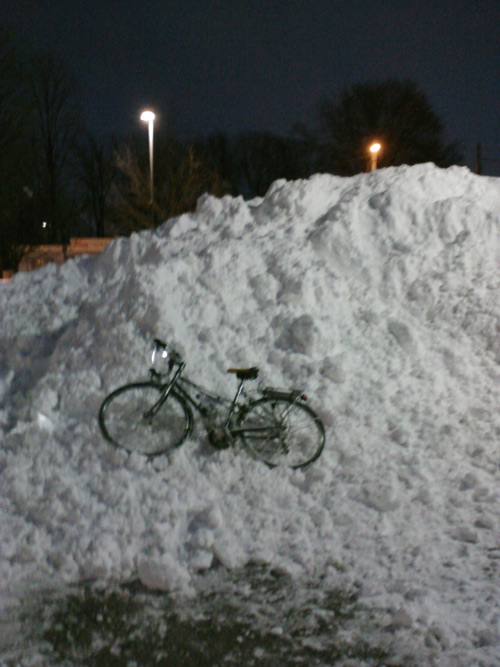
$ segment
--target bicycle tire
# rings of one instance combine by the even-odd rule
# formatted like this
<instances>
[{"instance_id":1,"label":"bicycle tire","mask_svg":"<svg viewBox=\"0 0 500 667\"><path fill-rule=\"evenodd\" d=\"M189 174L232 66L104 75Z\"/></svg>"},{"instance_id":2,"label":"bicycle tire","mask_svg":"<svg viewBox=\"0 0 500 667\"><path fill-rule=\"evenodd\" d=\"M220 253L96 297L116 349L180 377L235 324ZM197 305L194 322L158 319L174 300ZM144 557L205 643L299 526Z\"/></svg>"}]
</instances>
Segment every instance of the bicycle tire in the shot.
<instances>
[{"instance_id":1,"label":"bicycle tire","mask_svg":"<svg viewBox=\"0 0 500 667\"><path fill-rule=\"evenodd\" d=\"M165 402L153 417L145 418L145 413L158 401L162 388L153 382L128 384L115 390L104 399L99 411L99 424L104 437L115 446L134 452L149 456L161 455L180 446L184 441L192 429L193 415L185 400L173 390Z\"/></svg>"},{"instance_id":2,"label":"bicycle tire","mask_svg":"<svg viewBox=\"0 0 500 667\"><path fill-rule=\"evenodd\" d=\"M294 468L306 467L315 461L322 453L325 441L325 433L323 424L315 412L307 405L301 402L290 400L286 398L265 397L248 404L239 415L237 423L237 434L253 455L272 467L284 465Z\"/></svg>"}]
</instances>

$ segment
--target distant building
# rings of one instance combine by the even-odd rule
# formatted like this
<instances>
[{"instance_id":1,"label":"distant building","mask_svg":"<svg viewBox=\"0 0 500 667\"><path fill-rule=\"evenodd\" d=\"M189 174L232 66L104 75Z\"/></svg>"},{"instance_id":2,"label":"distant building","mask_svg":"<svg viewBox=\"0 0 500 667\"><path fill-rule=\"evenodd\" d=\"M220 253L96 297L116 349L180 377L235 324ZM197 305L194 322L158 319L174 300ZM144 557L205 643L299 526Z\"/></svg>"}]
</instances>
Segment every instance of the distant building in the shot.
<instances>
[{"instance_id":1,"label":"distant building","mask_svg":"<svg viewBox=\"0 0 500 667\"><path fill-rule=\"evenodd\" d=\"M68 259L83 255L96 255L102 252L105 248L114 238L71 238L70 243L66 246L55 244L51 245L47 244L36 246L23 257L19 265L18 271L29 272L35 270L49 263L61 264ZM12 277L12 271L3 271L3 281L9 281Z\"/></svg>"}]
</instances>

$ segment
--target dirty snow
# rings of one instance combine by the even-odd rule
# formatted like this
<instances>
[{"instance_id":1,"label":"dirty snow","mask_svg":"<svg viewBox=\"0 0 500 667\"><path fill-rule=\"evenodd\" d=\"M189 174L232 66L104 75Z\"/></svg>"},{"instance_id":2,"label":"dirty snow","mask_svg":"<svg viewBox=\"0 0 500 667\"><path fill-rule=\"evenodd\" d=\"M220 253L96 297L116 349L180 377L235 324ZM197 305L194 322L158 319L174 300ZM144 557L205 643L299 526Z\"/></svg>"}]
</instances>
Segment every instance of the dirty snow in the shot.
<instances>
[{"instance_id":1,"label":"dirty snow","mask_svg":"<svg viewBox=\"0 0 500 667\"><path fill-rule=\"evenodd\" d=\"M231 569L251 561L271 564L300 580L323 574L330 583L361 582L364 603L381 613L389 629L410 634L426 665L436 659L440 665L495 664L500 658L500 411L500 179L473 176L466 168L439 169L428 164L380 170L350 178L317 175L301 182L275 182L262 200L202 197L195 212L167 222L157 230L115 240L97 259L82 258L18 276L0 289L0 578L4 592L49 581L122 580L138 577L149 587L194 595L196 574L218 563ZM151 461L113 449L100 435L96 417L101 400L116 386L147 376L149 344L154 335L168 341L185 356L188 376L227 396L234 390L234 377L225 374L228 366L259 365L265 385L303 388L328 429L323 457L307 471L269 469L241 451L211 449L202 427L172 456Z\"/></svg>"}]
</instances>

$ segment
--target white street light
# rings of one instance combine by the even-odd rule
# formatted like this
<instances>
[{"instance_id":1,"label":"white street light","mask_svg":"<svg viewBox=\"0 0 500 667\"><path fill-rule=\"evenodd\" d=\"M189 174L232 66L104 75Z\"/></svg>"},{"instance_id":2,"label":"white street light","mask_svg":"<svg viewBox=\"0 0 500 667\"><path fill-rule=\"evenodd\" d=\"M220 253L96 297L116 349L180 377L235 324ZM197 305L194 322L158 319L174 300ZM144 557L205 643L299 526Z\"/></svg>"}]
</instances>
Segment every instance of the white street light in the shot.
<instances>
[{"instance_id":1,"label":"white street light","mask_svg":"<svg viewBox=\"0 0 500 667\"><path fill-rule=\"evenodd\" d=\"M149 137L149 147L150 169L150 179L151 201L152 213L153 211L154 194L153 185L153 134L155 115L151 110L146 110L141 113L140 119L143 121L148 123Z\"/></svg>"},{"instance_id":2,"label":"white street light","mask_svg":"<svg viewBox=\"0 0 500 667\"><path fill-rule=\"evenodd\" d=\"M379 152L381 148L381 144L379 143L373 143L370 147L369 149L371 154L370 171L376 170L377 166L377 157Z\"/></svg>"}]
</instances>

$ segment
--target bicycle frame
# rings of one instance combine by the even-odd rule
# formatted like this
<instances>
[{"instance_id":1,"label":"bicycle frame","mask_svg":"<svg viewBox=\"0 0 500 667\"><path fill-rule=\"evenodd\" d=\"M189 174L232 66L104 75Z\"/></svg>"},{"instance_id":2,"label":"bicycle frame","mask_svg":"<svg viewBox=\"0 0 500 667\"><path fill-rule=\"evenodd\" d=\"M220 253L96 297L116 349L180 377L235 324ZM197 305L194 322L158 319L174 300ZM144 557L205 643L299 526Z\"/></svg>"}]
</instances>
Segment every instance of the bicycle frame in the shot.
<instances>
[{"instance_id":1,"label":"bicycle frame","mask_svg":"<svg viewBox=\"0 0 500 667\"><path fill-rule=\"evenodd\" d=\"M215 395L203 387L185 377L181 377L186 363L181 360L172 378L165 384L161 383L162 377L155 369L150 369L151 379L159 381L160 386L164 388L157 402L145 413L145 417L153 417L165 402L174 387L176 392L199 412L208 423L210 412L201 402L196 400L183 384L188 385L216 404L227 406L227 414L221 425L222 429L233 438L243 434L260 434L264 433L275 436L280 427L277 423L271 427L270 425L240 428L231 425L232 419L238 407L238 401L243 391L245 379L240 380L234 396L232 400ZM301 398L306 399L299 390L284 392L267 388L262 391L262 395L290 401L290 407ZM209 423L209 427L215 425Z\"/></svg>"},{"instance_id":2,"label":"bicycle frame","mask_svg":"<svg viewBox=\"0 0 500 667\"><path fill-rule=\"evenodd\" d=\"M181 377L183 371L185 367L185 362L180 362L173 376L167 383L163 384L161 374L150 368L150 375L152 379L158 381L163 388L158 401L146 412L145 417L150 417L154 416L165 402L174 387L177 393L196 409L206 420L209 416L209 411L201 402L195 399L184 385L190 386L214 403L228 407L227 414L222 425L224 429L229 428L230 423L238 405L238 400L242 393L245 380L240 380L235 394L232 400L214 395L209 391L185 377Z\"/></svg>"}]
</instances>

